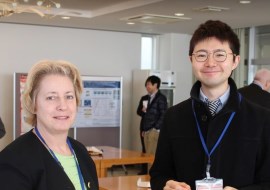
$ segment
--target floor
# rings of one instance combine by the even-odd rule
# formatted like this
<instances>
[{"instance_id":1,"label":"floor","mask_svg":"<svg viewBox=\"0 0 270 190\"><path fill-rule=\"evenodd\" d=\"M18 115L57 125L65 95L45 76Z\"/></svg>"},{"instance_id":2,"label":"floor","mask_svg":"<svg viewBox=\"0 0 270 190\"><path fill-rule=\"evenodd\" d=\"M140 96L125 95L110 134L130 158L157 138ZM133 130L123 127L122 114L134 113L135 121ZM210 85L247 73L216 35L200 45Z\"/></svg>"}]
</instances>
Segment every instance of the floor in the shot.
<instances>
[{"instance_id":1,"label":"floor","mask_svg":"<svg viewBox=\"0 0 270 190\"><path fill-rule=\"evenodd\" d=\"M141 165L137 164L139 165L133 165L113 166L112 168L108 169L108 176L116 176L133 175L138 175L138 173L139 173L141 169Z\"/></svg>"}]
</instances>

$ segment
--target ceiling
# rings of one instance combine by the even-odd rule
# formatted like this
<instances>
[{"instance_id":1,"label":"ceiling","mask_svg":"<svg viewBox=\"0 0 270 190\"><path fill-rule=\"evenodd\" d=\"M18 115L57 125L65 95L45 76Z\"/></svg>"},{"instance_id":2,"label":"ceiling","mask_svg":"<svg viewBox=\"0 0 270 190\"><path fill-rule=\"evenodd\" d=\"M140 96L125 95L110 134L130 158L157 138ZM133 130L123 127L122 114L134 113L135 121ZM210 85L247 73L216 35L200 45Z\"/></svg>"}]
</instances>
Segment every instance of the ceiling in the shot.
<instances>
[{"instance_id":1,"label":"ceiling","mask_svg":"<svg viewBox=\"0 0 270 190\"><path fill-rule=\"evenodd\" d=\"M227 23L233 28L239 28L266 25L270 25L270 0L254 0L249 4L240 4L238 0L55 0L53 1L61 3L61 9L51 8L50 13L55 15L51 18L43 18L36 14L32 13L20 13L5 17L0 17L0 22L7 23L18 23L40 25L66 27L82 28L102 30L132 32L150 34L179 33L183 33L192 34L199 24L204 22L209 19L217 20L221 20ZM129 17L139 17L144 14L148 14L147 19L143 19L144 23L134 20L135 24L131 25L127 24ZM28 0L27 5L24 1L16 0L20 2L19 6L34 6L38 9L35 0ZM174 13L184 13L184 19L175 18ZM164 23L164 18L159 15L171 17L172 22ZM64 15L70 16L70 20L65 20L60 17ZM217 12L216 7L223 7L225 10ZM208 8L204 11L199 11L198 8ZM153 21L152 15L158 15ZM158 23L145 23L145 22L154 21Z\"/></svg>"}]
</instances>

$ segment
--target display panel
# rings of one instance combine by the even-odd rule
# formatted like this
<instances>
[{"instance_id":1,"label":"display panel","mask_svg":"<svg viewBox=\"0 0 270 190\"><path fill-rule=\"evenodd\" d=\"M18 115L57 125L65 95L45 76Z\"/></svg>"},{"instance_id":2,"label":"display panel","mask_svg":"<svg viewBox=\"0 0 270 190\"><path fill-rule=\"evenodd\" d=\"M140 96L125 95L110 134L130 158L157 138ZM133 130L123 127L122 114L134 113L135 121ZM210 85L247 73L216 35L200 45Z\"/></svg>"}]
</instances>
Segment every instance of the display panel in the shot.
<instances>
[{"instance_id":1,"label":"display panel","mask_svg":"<svg viewBox=\"0 0 270 190\"><path fill-rule=\"evenodd\" d=\"M69 132L69 136L70 136L78 140L87 146L108 146L121 147L122 105L122 77L98 76L82 76L83 88L83 92L81 98L81 102L78 108L77 116L73 125ZM25 122L25 115L22 108L21 98L27 77L27 73L14 73L14 131L14 139L28 131L33 127ZM102 138L104 137L111 137L109 138Z\"/></svg>"}]
</instances>

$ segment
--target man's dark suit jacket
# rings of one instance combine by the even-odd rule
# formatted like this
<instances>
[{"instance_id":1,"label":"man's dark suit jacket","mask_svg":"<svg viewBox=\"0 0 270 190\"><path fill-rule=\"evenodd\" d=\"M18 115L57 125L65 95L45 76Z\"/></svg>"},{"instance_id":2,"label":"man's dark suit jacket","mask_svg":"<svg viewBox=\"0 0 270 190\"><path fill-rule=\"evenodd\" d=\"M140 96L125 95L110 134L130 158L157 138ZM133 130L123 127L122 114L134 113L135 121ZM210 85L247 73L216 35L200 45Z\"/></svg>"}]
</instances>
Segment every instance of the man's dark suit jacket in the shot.
<instances>
[{"instance_id":1,"label":"man's dark suit jacket","mask_svg":"<svg viewBox=\"0 0 270 190\"><path fill-rule=\"evenodd\" d=\"M242 88L238 89L238 90L245 98L249 100L249 101L266 108L269 109L270 109L270 93L264 90L259 86L257 84L251 83L251 84Z\"/></svg>"},{"instance_id":2,"label":"man's dark suit jacket","mask_svg":"<svg viewBox=\"0 0 270 190\"><path fill-rule=\"evenodd\" d=\"M142 110L143 106L143 102L144 100L148 100L149 102L149 95L144 95L146 96L141 97L137 110L137 114L142 117L140 124L140 131L147 131L153 128L160 130L163 120L164 115L167 109L167 99L165 95L164 95L159 91L158 91L155 96L151 103L148 106L145 113Z\"/></svg>"}]
</instances>

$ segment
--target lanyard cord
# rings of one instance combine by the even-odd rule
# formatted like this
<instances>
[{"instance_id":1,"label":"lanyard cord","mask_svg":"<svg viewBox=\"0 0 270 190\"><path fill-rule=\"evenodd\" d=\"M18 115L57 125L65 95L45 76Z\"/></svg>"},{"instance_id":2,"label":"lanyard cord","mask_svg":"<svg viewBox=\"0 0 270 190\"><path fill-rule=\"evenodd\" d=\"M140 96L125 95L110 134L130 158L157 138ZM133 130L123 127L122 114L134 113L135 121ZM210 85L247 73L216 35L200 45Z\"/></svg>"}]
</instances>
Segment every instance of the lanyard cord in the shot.
<instances>
[{"instance_id":1,"label":"lanyard cord","mask_svg":"<svg viewBox=\"0 0 270 190\"><path fill-rule=\"evenodd\" d=\"M70 149L71 150L73 155L74 155L75 161L77 168L79 176L81 186L82 190L86 189L84 188L85 186L84 185L84 181L81 170L79 166L79 165L74 149L73 149L71 144L68 138L67 141L67 142Z\"/></svg>"},{"instance_id":2,"label":"lanyard cord","mask_svg":"<svg viewBox=\"0 0 270 190\"><path fill-rule=\"evenodd\" d=\"M210 177L210 176L211 156L214 151L220 143L230 124L235 114L235 112L232 113L226 125L218 139L214 146L211 150L209 154L209 152L203 136L200 127L195 111L194 106L194 100L192 100L192 108L196 123L197 128L199 133L200 139L205 152L207 154L208 158L208 163L206 169L206 173L208 180Z\"/></svg>"},{"instance_id":3,"label":"lanyard cord","mask_svg":"<svg viewBox=\"0 0 270 190\"><path fill-rule=\"evenodd\" d=\"M37 128L36 126L35 128L34 128L36 133L39 138L45 145L49 151L51 155L52 155L55 160L62 168L63 170L63 168L60 162L57 158L53 151L52 151L46 143L42 136L41 135L38 129Z\"/></svg>"},{"instance_id":4,"label":"lanyard cord","mask_svg":"<svg viewBox=\"0 0 270 190\"><path fill-rule=\"evenodd\" d=\"M71 144L68 138L67 139L67 143L71 152L74 157L78 173L81 186L82 190L85 190L85 187L83 178L81 170L79 166L79 165L74 149L73 149ZM34 128L36 133L39 138L46 146L56 162L63 168L61 169L64 169L60 162L57 158L53 151L52 151L46 143L42 136L41 135L37 127Z\"/></svg>"}]
</instances>

